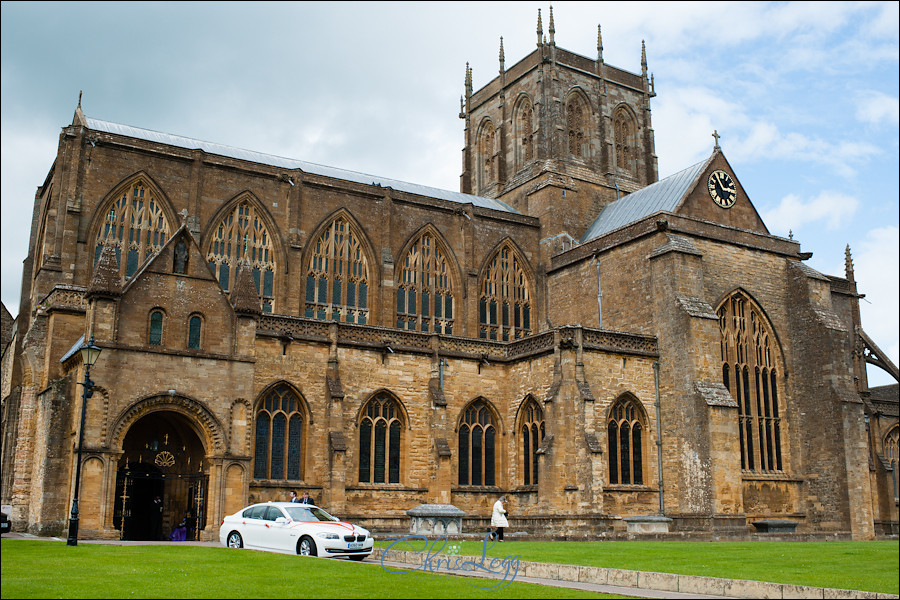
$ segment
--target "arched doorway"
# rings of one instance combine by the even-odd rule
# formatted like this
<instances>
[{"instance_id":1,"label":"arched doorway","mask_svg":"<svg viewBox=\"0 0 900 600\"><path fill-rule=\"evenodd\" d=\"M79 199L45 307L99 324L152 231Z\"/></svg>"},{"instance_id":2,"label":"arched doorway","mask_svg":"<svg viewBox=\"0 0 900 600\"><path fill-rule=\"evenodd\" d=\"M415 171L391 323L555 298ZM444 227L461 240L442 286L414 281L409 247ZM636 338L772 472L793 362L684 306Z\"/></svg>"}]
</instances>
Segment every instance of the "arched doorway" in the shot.
<instances>
[{"instance_id":1,"label":"arched doorway","mask_svg":"<svg viewBox=\"0 0 900 600\"><path fill-rule=\"evenodd\" d=\"M117 474L114 519L114 525L124 540L155 540L168 539L173 530L183 525L186 539L198 539L199 531L205 528L208 491L208 466L205 460L206 452L195 425L187 416L173 411L157 411L146 415L134 423L125 436Z\"/></svg>"}]
</instances>

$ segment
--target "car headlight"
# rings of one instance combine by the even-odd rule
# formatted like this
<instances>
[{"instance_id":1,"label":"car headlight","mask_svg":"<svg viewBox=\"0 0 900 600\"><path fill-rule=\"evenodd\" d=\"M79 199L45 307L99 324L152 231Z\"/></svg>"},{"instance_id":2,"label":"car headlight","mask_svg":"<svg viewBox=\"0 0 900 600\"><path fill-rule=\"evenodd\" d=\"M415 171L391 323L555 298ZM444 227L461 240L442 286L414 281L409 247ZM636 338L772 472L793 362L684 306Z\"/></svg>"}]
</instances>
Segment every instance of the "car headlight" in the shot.
<instances>
[{"instance_id":1,"label":"car headlight","mask_svg":"<svg viewBox=\"0 0 900 600\"><path fill-rule=\"evenodd\" d=\"M335 540L340 539L340 536L336 533L332 533L320 532L316 534L317 537L325 539L330 539Z\"/></svg>"}]
</instances>

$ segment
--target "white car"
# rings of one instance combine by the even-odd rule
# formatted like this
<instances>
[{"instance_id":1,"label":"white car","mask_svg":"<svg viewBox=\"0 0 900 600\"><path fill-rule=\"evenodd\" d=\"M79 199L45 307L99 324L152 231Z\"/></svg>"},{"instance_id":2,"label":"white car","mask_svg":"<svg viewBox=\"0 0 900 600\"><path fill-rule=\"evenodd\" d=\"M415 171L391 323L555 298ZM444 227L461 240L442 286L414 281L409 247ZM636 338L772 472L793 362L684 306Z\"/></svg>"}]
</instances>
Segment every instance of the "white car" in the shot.
<instances>
[{"instance_id":1,"label":"white car","mask_svg":"<svg viewBox=\"0 0 900 600\"><path fill-rule=\"evenodd\" d=\"M224 518L220 530L220 540L223 545L232 548L247 548L307 556L336 557L344 556L360 562L372 553L375 541L368 530L340 520L314 505L285 502L268 502L252 505Z\"/></svg>"}]
</instances>

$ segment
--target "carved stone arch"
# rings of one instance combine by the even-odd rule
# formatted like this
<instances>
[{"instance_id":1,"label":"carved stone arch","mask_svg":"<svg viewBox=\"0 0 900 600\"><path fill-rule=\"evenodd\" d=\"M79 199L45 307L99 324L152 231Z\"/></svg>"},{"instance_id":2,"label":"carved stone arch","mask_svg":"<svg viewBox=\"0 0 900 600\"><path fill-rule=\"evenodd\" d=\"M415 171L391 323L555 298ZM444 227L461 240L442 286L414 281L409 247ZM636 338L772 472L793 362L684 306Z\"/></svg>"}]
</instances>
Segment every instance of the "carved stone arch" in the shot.
<instances>
[{"instance_id":1,"label":"carved stone arch","mask_svg":"<svg viewBox=\"0 0 900 600\"><path fill-rule=\"evenodd\" d=\"M251 190L244 190L222 204L208 221L201 234L199 246L204 257L208 254L214 233L219 224L236 206L245 201L251 204L263 221L272 241L278 259L276 264L286 275L289 271L289 263L287 259L287 253L279 227L264 203Z\"/></svg>"},{"instance_id":2,"label":"carved stone arch","mask_svg":"<svg viewBox=\"0 0 900 600\"><path fill-rule=\"evenodd\" d=\"M513 105L513 124L514 158L516 169L520 169L529 162L537 158L534 148L534 135L540 122L535 113L535 104L531 96L524 91L519 93ZM526 123L523 122L523 114L526 108L531 110L531 127L527 128Z\"/></svg>"},{"instance_id":3,"label":"carved stone arch","mask_svg":"<svg viewBox=\"0 0 900 600\"><path fill-rule=\"evenodd\" d=\"M504 424L504 420L494 404L486 398L482 396L478 396L466 403L457 416L454 431L458 433L461 426L467 410L474 404L479 401L483 402L494 420L494 424L497 430L498 434L506 436L506 428Z\"/></svg>"},{"instance_id":4,"label":"carved stone arch","mask_svg":"<svg viewBox=\"0 0 900 600\"><path fill-rule=\"evenodd\" d=\"M771 320L751 294L741 288L736 288L721 298L716 307L720 336L719 360L721 382L736 402L740 449L741 468L749 471L782 472L790 470L790 407L783 350Z\"/></svg>"},{"instance_id":5,"label":"carved stone arch","mask_svg":"<svg viewBox=\"0 0 900 600\"><path fill-rule=\"evenodd\" d=\"M587 109L589 115L593 115L595 113L593 104L590 99L590 95L581 86L575 85L570 88L566 95L566 105L568 105L569 100L577 96Z\"/></svg>"},{"instance_id":6,"label":"carved stone arch","mask_svg":"<svg viewBox=\"0 0 900 600\"><path fill-rule=\"evenodd\" d=\"M512 237L506 236L494 245L482 260L479 270L479 281L483 278L491 261L502 249L504 245L508 245L516 255L525 270L533 293L536 282L536 277L535 272L521 247Z\"/></svg>"},{"instance_id":7,"label":"carved stone arch","mask_svg":"<svg viewBox=\"0 0 900 600\"><path fill-rule=\"evenodd\" d=\"M342 207L337 209L324 218L315 229L310 237L302 254L301 264L302 270L300 276L305 281L301 284L300 315L306 314L309 308L307 287L312 261L316 254L318 241L324 237L334 223L339 219L345 220L358 242L366 264L367 286L368 291L367 304L365 308L366 323L376 322L379 317L379 300L381 292L380 286L382 279L382 266L374 250L374 246L362 224L346 208ZM332 310L333 305L330 285L333 280L329 280L329 292L326 296L326 304L322 305L316 301L316 306L327 306L327 312ZM357 305L354 310L361 309ZM334 318L326 315L326 319ZM324 277L320 273L319 278Z\"/></svg>"},{"instance_id":8,"label":"carved stone arch","mask_svg":"<svg viewBox=\"0 0 900 600\"><path fill-rule=\"evenodd\" d=\"M565 115L565 130L566 148L568 155L584 160L590 158L590 149L593 129L592 124L594 111L588 95L580 87L576 86L568 91L564 105ZM577 106L579 110L573 110L573 106Z\"/></svg>"},{"instance_id":9,"label":"carved stone arch","mask_svg":"<svg viewBox=\"0 0 900 600\"><path fill-rule=\"evenodd\" d=\"M536 321L537 285L535 274L523 251L508 235L492 248L480 266L477 286L478 338L502 341L510 341L532 334ZM511 285L506 288L507 295L502 295L504 271L509 271ZM503 257L508 251L509 257L504 267ZM490 270L493 265L497 267L496 271Z\"/></svg>"},{"instance_id":10,"label":"carved stone arch","mask_svg":"<svg viewBox=\"0 0 900 600\"><path fill-rule=\"evenodd\" d=\"M431 222L420 228L408 238L397 255L394 274L395 284L391 301L396 327L402 329L452 334L454 323L460 323L459 310L464 303L465 287L459 262L455 253L443 235ZM443 275L438 272L432 273L436 277L428 278L425 264L418 265L415 273L421 272L424 281L409 284L406 279L407 269L406 260L410 253L426 235L431 236L435 244L434 251L442 256L446 264L446 276L447 286L443 284ZM451 316L447 317L446 297L449 293L452 299L450 310ZM427 299L429 303L429 310L423 310L424 292L429 292ZM410 295L419 301L414 308L408 305Z\"/></svg>"},{"instance_id":11,"label":"carved stone arch","mask_svg":"<svg viewBox=\"0 0 900 600\"><path fill-rule=\"evenodd\" d=\"M246 413L246 426L243 437L243 446L249 451L252 446L252 429L251 425L253 422L253 406L251 402L243 398L240 398L233 401L229 410L228 436L229 444L229 448L234 454L234 442L236 439L236 432L234 431L235 415L236 410L239 405L243 407Z\"/></svg>"},{"instance_id":12,"label":"carved stone arch","mask_svg":"<svg viewBox=\"0 0 900 600\"><path fill-rule=\"evenodd\" d=\"M514 426L511 433L513 437L517 437L518 430L524 416L524 410L532 401L541 410L542 414L547 413L539 400L533 393L528 392L518 404L514 418Z\"/></svg>"},{"instance_id":13,"label":"carved stone arch","mask_svg":"<svg viewBox=\"0 0 900 600\"><path fill-rule=\"evenodd\" d=\"M251 406L251 418L255 420L255 414L266 395L274 388L280 386L284 386L288 388L298 397L304 413L310 426L314 423L313 413L309 404L301 390L293 384L285 380L277 380L265 386L256 397Z\"/></svg>"},{"instance_id":14,"label":"carved stone arch","mask_svg":"<svg viewBox=\"0 0 900 600\"><path fill-rule=\"evenodd\" d=\"M360 405L356 412L353 423L354 428L358 428L360 422L363 417L363 411L372 399L381 394L387 395L397 403L407 430L412 430L410 415L404 402L393 392L386 388L381 388L369 394Z\"/></svg>"},{"instance_id":15,"label":"carved stone arch","mask_svg":"<svg viewBox=\"0 0 900 600\"><path fill-rule=\"evenodd\" d=\"M88 227L88 236L89 246L92 250L101 228L105 226L109 212L109 207L127 190L137 183L144 183L146 187L150 188L160 202L160 206L163 210L170 231L163 243L177 230L180 223L179 216L174 209L171 201L163 189L150 174L143 170L139 170L133 174L124 178L110 190L96 206Z\"/></svg>"},{"instance_id":16,"label":"carved stone arch","mask_svg":"<svg viewBox=\"0 0 900 600\"><path fill-rule=\"evenodd\" d=\"M643 403L636 395L629 391L625 391L616 396L606 409L605 414L605 422L609 421L612 415L613 410L618 404L630 401L634 403L640 414L640 419L646 428L650 428L650 422L649 415Z\"/></svg>"},{"instance_id":17,"label":"carved stone arch","mask_svg":"<svg viewBox=\"0 0 900 600\"><path fill-rule=\"evenodd\" d=\"M461 273L461 269L458 258L444 235L431 223L427 223L411 235L404 244L397 255L400 260L394 264L400 264L414 243L420 238L426 234L430 234L435 237L441 249L444 253L452 262L453 267L451 271L452 284L454 290L463 288L463 279ZM395 265L395 272L397 268Z\"/></svg>"},{"instance_id":18,"label":"carved stone arch","mask_svg":"<svg viewBox=\"0 0 900 600\"><path fill-rule=\"evenodd\" d=\"M98 203L89 224L86 248L90 262L93 266L99 258L101 246L109 244L117 248L119 274L123 282L131 277L163 248L178 227L180 222L171 202L162 189L146 171L139 171L120 182ZM133 189L136 193L139 186L141 190L139 200L135 203L135 194L130 194ZM116 206L115 223L108 219Z\"/></svg>"},{"instance_id":19,"label":"carved stone arch","mask_svg":"<svg viewBox=\"0 0 900 600\"><path fill-rule=\"evenodd\" d=\"M498 145L497 139L498 135L498 130L490 116L484 116L476 129L476 157L478 193L482 192L490 185L498 180L498 175L496 167L496 157ZM486 137L490 135L490 141Z\"/></svg>"},{"instance_id":20,"label":"carved stone arch","mask_svg":"<svg viewBox=\"0 0 900 600\"><path fill-rule=\"evenodd\" d=\"M784 360L784 347L779 335L773 324L772 320L767 312L751 293L741 286L735 286L728 292L722 294L715 304L715 311L718 315L725 302L737 294L743 295L760 314L764 319L765 323L777 349L777 367L782 374L786 373L786 364Z\"/></svg>"},{"instance_id":21,"label":"carved stone arch","mask_svg":"<svg viewBox=\"0 0 900 600\"><path fill-rule=\"evenodd\" d=\"M130 428L141 418L153 412L166 411L175 412L187 417L187 421L203 444L207 455L220 455L224 453L227 446L225 429L217 417L202 402L181 394L172 395L168 392L159 392L139 399L126 408L113 420L108 439L108 447L114 450L122 450L125 437Z\"/></svg>"},{"instance_id":22,"label":"carved stone arch","mask_svg":"<svg viewBox=\"0 0 900 600\"><path fill-rule=\"evenodd\" d=\"M612 111L614 158L616 167L623 170L632 175L637 174L637 164L640 134L640 121L632 106L623 102L615 106ZM622 122L632 129L628 132L622 132Z\"/></svg>"}]
</instances>

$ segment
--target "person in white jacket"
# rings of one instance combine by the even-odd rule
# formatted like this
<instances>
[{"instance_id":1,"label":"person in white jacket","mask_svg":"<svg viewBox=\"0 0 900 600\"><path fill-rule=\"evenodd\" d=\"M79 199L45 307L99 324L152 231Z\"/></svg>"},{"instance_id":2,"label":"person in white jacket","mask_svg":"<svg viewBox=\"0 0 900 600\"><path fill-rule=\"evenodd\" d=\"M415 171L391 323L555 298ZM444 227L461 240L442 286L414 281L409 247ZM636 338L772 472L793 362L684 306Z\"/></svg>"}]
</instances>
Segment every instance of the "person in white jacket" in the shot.
<instances>
[{"instance_id":1,"label":"person in white jacket","mask_svg":"<svg viewBox=\"0 0 900 600\"><path fill-rule=\"evenodd\" d=\"M505 495L502 496L494 503L491 521L491 527L495 529L490 533L490 539L492 540L496 538L499 542L503 542L504 528L509 526L506 516L508 512L505 507L506 499Z\"/></svg>"}]
</instances>

